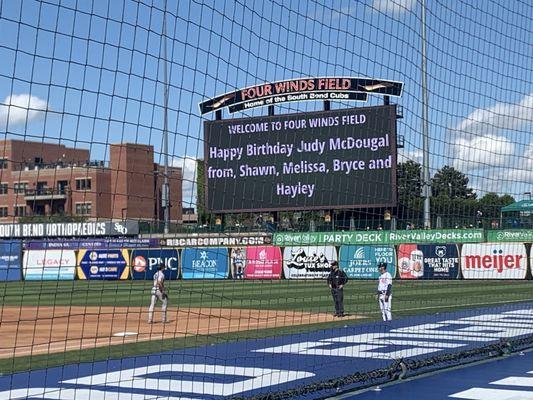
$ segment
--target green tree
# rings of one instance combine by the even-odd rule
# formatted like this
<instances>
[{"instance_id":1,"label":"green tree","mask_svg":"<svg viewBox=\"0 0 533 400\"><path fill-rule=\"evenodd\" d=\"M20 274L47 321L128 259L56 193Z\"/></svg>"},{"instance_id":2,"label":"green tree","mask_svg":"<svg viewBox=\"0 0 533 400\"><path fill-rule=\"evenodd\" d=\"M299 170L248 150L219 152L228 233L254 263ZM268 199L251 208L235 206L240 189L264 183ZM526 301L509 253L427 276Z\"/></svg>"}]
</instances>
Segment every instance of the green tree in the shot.
<instances>
[{"instance_id":1,"label":"green tree","mask_svg":"<svg viewBox=\"0 0 533 400\"><path fill-rule=\"evenodd\" d=\"M514 203L515 201L513 197L507 194L500 196L493 192L491 192L486 194L478 200L478 209L482 212L482 216L484 221L494 220L498 220L500 218L500 214L501 208L507 205Z\"/></svg>"},{"instance_id":2,"label":"green tree","mask_svg":"<svg viewBox=\"0 0 533 400\"><path fill-rule=\"evenodd\" d=\"M434 197L446 197L450 199L476 199L476 195L473 191L473 189L468 187L469 178L463 173L450 166L444 166L435 174L431 181L432 195Z\"/></svg>"},{"instance_id":3,"label":"green tree","mask_svg":"<svg viewBox=\"0 0 533 400\"><path fill-rule=\"evenodd\" d=\"M422 217L423 207L421 174L422 168L420 164L411 160L397 164L397 171L398 204L397 213L399 219L405 222L418 223Z\"/></svg>"}]
</instances>

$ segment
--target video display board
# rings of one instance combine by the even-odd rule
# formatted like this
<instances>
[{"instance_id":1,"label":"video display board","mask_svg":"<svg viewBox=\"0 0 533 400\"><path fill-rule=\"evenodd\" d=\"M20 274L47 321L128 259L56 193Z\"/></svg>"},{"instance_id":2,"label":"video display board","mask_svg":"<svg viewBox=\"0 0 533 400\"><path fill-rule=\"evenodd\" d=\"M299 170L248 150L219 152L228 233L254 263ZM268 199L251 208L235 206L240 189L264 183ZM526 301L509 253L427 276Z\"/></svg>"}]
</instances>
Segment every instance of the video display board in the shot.
<instances>
[{"instance_id":1,"label":"video display board","mask_svg":"<svg viewBox=\"0 0 533 400\"><path fill-rule=\"evenodd\" d=\"M228 120L207 121L204 128L205 138L206 205L211 212L225 212L271 210L376 207L394 206L396 201L396 105L381 106Z\"/></svg>"}]
</instances>

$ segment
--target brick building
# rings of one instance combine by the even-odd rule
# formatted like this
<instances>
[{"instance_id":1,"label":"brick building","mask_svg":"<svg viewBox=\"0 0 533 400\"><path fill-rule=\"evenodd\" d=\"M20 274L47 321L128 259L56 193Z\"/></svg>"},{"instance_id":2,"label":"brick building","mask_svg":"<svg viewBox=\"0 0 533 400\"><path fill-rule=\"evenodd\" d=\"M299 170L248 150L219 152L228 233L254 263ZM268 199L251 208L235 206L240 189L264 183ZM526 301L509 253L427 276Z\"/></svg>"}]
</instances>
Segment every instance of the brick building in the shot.
<instances>
[{"instance_id":1,"label":"brick building","mask_svg":"<svg viewBox=\"0 0 533 400\"><path fill-rule=\"evenodd\" d=\"M154 162L154 149L151 145L128 144L110 144L109 167L102 161L90 161L89 150L69 148L63 145L47 143L12 140L0 140L0 222L15 222L21 217L36 215L56 215L83 216L90 220L101 219L134 219L151 221L163 219L163 210L161 206L161 195L164 176L162 167ZM171 207L170 217L172 221L182 222L182 168L169 168L170 199Z\"/></svg>"}]
</instances>

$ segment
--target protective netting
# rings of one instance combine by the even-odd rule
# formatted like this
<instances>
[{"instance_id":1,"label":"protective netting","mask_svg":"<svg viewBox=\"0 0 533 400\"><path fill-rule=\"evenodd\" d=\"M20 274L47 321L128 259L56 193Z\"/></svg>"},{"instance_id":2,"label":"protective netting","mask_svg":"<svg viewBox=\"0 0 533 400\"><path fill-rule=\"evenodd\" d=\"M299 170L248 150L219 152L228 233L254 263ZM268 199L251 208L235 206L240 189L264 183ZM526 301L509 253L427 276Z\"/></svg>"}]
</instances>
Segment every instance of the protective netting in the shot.
<instances>
[{"instance_id":1,"label":"protective netting","mask_svg":"<svg viewBox=\"0 0 533 400\"><path fill-rule=\"evenodd\" d=\"M533 222L532 2L391 0L331 1L15 0L0 0L0 385L0 399L319 398L459 364L512 353L531 347L533 324L531 285Z\"/></svg>"}]
</instances>

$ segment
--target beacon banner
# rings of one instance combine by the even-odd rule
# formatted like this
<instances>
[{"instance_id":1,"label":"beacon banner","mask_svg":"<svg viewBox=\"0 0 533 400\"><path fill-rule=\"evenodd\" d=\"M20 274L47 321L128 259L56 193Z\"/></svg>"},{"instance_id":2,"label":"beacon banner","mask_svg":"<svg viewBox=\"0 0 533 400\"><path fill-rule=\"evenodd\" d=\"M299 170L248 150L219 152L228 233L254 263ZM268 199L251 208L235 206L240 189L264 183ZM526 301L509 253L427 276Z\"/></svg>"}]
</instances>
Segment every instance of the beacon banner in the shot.
<instances>
[{"instance_id":1,"label":"beacon banner","mask_svg":"<svg viewBox=\"0 0 533 400\"><path fill-rule=\"evenodd\" d=\"M228 277L228 248L214 247L212 248L185 248L182 252L182 275L183 279L224 279Z\"/></svg>"}]
</instances>

